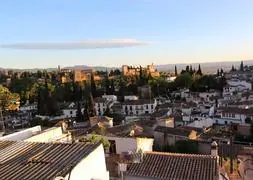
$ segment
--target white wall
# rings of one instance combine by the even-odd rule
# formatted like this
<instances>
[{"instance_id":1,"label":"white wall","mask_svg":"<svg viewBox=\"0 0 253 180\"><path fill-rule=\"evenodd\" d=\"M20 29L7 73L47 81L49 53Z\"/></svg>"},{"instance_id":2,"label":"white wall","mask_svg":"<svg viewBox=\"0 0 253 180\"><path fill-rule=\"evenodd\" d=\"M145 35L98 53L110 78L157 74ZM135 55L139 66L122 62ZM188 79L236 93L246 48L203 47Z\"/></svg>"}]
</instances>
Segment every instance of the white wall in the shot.
<instances>
[{"instance_id":1,"label":"white wall","mask_svg":"<svg viewBox=\"0 0 253 180\"><path fill-rule=\"evenodd\" d=\"M62 138L63 134L62 132L62 128L60 127L55 127L51 128L39 134L33 136L25 140L25 141L34 142L51 142L56 140Z\"/></svg>"},{"instance_id":2,"label":"white wall","mask_svg":"<svg viewBox=\"0 0 253 180\"><path fill-rule=\"evenodd\" d=\"M150 104L143 104L135 105L131 105L125 104L127 105L122 105L122 111L123 111L125 115L133 115L135 116L147 114L146 113L147 110L148 114L151 114L155 112L155 109L157 105L157 101L155 99L154 103ZM125 108L127 108L128 112L128 114L126 114ZM132 111L131 109L132 107Z\"/></svg>"},{"instance_id":3,"label":"white wall","mask_svg":"<svg viewBox=\"0 0 253 180\"><path fill-rule=\"evenodd\" d=\"M31 137L36 134L40 132L41 132L41 126L36 126L34 127L20 131L12 134L0 137L0 140L4 140L17 141L21 141Z\"/></svg>"},{"instance_id":4,"label":"white wall","mask_svg":"<svg viewBox=\"0 0 253 180\"><path fill-rule=\"evenodd\" d=\"M189 124L186 125L189 127L202 128L206 127L207 128L212 126L213 124L213 119L209 118L208 118L201 120L197 120Z\"/></svg>"},{"instance_id":5,"label":"white wall","mask_svg":"<svg viewBox=\"0 0 253 180\"><path fill-rule=\"evenodd\" d=\"M154 139L148 138L136 138L137 144L137 152L140 148L143 152L147 151L149 152L153 151L153 145Z\"/></svg>"},{"instance_id":6,"label":"white wall","mask_svg":"<svg viewBox=\"0 0 253 180\"><path fill-rule=\"evenodd\" d=\"M136 151L137 149L137 142L135 138L131 138L117 137L105 137L109 140L115 140L116 146L116 154L120 154L124 152L132 151Z\"/></svg>"},{"instance_id":7,"label":"white wall","mask_svg":"<svg viewBox=\"0 0 253 180\"><path fill-rule=\"evenodd\" d=\"M185 115L191 115L192 109L190 108L182 108L182 113Z\"/></svg>"},{"instance_id":8,"label":"white wall","mask_svg":"<svg viewBox=\"0 0 253 180\"><path fill-rule=\"evenodd\" d=\"M223 125L232 123L241 124L245 124L245 122L237 119L229 118L214 118L214 123L220 124Z\"/></svg>"},{"instance_id":9,"label":"white wall","mask_svg":"<svg viewBox=\"0 0 253 180\"><path fill-rule=\"evenodd\" d=\"M96 101L95 105L95 109L97 117L98 116L103 115L106 109L107 108L105 103L97 103ZM100 112L99 110L100 108Z\"/></svg>"},{"instance_id":10,"label":"white wall","mask_svg":"<svg viewBox=\"0 0 253 180\"><path fill-rule=\"evenodd\" d=\"M136 96L124 96L124 100L137 100L140 99Z\"/></svg>"},{"instance_id":11,"label":"white wall","mask_svg":"<svg viewBox=\"0 0 253 180\"><path fill-rule=\"evenodd\" d=\"M77 117L76 116L77 109L63 109L62 112L63 112L63 116L67 118L73 117Z\"/></svg>"},{"instance_id":12,"label":"white wall","mask_svg":"<svg viewBox=\"0 0 253 180\"><path fill-rule=\"evenodd\" d=\"M117 101L117 96L113 95L103 95L102 98L104 98L108 100Z\"/></svg>"},{"instance_id":13,"label":"white wall","mask_svg":"<svg viewBox=\"0 0 253 180\"><path fill-rule=\"evenodd\" d=\"M94 179L105 180L109 180L109 173L106 168L105 158L104 151L102 144L92 152L85 158L75 166L71 173L70 180L90 180ZM69 174L64 178L67 180L69 176Z\"/></svg>"},{"instance_id":14,"label":"white wall","mask_svg":"<svg viewBox=\"0 0 253 180\"><path fill-rule=\"evenodd\" d=\"M36 104L32 104L30 105L25 105L20 107L19 110L22 111L36 110L37 109L37 105Z\"/></svg>"}]
</instances>

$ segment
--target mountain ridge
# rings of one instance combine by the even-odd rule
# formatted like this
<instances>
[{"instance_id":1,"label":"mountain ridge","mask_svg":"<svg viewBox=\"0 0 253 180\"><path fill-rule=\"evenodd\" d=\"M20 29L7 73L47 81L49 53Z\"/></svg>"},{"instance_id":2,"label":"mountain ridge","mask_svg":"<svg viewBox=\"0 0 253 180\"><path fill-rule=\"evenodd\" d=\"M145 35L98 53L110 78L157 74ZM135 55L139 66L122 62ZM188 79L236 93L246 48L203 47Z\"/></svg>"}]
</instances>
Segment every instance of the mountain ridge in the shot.
<instances>
[{"instance_id":1,"label":"mountain ridge","mask_svg":"<svg viewBox=\"0 0 253 180\"><path fill-rule=\"evenodd\" d=\"M217 70L217 68L222 68L226 71L231 69L232 65L234 65L236 69L237 68L240 66L241 61L223 61L219 62L208 62L200 63L202 62L196 63L190 63L188 64L184 63L180 63L174 64L176 63L160 64L154 66L159 70L157 71L173 72L176 64L176 66L179 71L183 69L188 65L192 65L194 67L193 68L197 69L199 64L201 65L202 71L208 72L211 73L215 73ZM86 69L90 69L90 68L96 71L103 71L107 70L109 71L115 69L121 69L121 67L112 67L98 66L78 65L75 65L71 66L64 67L61 69L70 69L75 70ZM20 72L26 71L35 72L39 70L55 71L58 68L29 68L25 69L9 68L1 68L0 66L0 70L5 70L22 71ZM243 60L244 65L253 65L253 60Z\"/></svg>"}]
</instances>

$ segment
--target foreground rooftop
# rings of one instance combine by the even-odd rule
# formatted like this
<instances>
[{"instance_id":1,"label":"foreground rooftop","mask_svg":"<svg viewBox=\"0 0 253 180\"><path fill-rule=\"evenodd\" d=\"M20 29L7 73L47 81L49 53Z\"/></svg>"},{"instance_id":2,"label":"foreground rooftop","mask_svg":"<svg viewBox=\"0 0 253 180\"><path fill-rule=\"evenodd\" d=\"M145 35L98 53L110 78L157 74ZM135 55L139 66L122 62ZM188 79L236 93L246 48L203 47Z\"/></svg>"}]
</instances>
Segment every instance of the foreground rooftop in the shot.
<instances>
[{"instance_id":1,"label":"foreground rooftop","mask_svg":"<svg viewBox=\"0 0 253 180\"><path fill-rule=\"evenodd\" d=\"M19 179L33 180L35 179L40 180L53 179L58 176L64 177L70 173L71 169L77 165L82 159L86 157L95 149L99 146L99 144L81 143L40 143L34 142L12 141L0 141L0 179L6 180Z\"/></svg>"},{"instance_id":2,"label":"foreground rooftop","mask_svg":"<svg viewBox=\"0 0 253 180\"><path fill-rule=\"evenodd\" d=\"M211 180L218 179L218 173L217 158L213 156L209 155L182 154L172 153L149 152L145 153L143 159L141 163L134 163L129 165L129 169L125 174L126 176L135 177L145 177L154 179L167 180L171 179L175 180L176 179L199 180Z\"/></svg>"}]
</instances>

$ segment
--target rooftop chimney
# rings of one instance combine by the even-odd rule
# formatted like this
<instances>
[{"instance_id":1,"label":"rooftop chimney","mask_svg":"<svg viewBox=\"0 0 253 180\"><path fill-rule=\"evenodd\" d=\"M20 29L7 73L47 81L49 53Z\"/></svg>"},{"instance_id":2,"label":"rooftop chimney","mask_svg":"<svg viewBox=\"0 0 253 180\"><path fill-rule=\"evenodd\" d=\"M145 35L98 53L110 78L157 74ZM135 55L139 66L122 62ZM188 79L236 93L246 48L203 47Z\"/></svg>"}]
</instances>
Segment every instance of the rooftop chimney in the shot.
<instances>
[{"instance_id":1,"label":"rooftop chimney","mask_svg":"<svg viewBox=\"0 0 253 180\"><path fill-rule=\"evenodd\" d=\"M218 145L216 141L213 141L211 144L211 155L217 157L218 155Z\"/></svg>"}]
</instances>

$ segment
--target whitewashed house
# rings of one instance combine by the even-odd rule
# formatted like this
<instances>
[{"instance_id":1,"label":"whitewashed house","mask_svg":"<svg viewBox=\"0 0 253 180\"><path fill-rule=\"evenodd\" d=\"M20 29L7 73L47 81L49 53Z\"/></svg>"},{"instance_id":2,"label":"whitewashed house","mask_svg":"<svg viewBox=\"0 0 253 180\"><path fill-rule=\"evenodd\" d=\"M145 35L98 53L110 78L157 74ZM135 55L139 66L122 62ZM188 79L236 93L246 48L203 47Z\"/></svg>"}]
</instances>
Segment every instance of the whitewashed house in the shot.
<instances>
[{"instance_id":1,"label":"whitewashed house","mask_svg":"<svg viewBox=\"0 0 253 180\"><path fill-rule=\"evenodd\" d=\"M117 96L113 95L103 95L101 99L101 97L95 99L94 106L96 116L102 116L108 107L110 109L117 101Z\"/></svg>"},{"instance_id":2,"label":"whitewashed house","mask_svg":"<svg viewBox=\"0 0 253 180\"><path fill-rule=\"evenodd\" d=\"M124 101L122 104L122 110L124 114L124 115L131 116L145 115L154 113L157 105L157 103L156 99L148 100L141 99L139 100L132 100Z\"/></svg>"},{"instance_id":3,"label":"whitewashed house","mask_svg":"<svg viewBox=\"0 0 253 180\"><path fill-rule=\"evenodd\" d=\"M217 111L216 116L214 116L214 122L217 124L228 124L232 123L241 124L245 124L246 117L252 119L253 115L253 110L252 108L246 109L237 108L227 107L220 107L222 108L218 108Z\"/></svg>"},{"instance_id":4,"label":"whitewashed house","mask_svg":"<svg viewBox=\"0 0 253 180\"><path fill-rule=\"evenodd\" d=\"M29 104L26 104L20 107L19 110L23 112L32 111L37 110L37 104L35 103L31 104L27 103Z\"/></svg>"}]
</instances>

